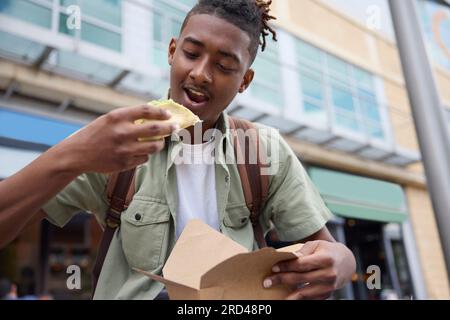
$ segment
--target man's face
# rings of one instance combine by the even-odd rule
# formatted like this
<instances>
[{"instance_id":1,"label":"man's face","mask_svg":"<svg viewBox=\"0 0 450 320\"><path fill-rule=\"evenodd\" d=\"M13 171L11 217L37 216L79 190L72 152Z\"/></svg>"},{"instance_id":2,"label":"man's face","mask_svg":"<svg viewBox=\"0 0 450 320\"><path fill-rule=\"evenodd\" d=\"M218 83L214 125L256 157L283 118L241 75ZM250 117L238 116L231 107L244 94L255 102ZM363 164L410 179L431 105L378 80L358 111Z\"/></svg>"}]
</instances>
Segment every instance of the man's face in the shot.
<instances>
[{"instance_id":1,"label":"man's face","mask_svg":"<svg viewBox=\"0 0 450 320\"><path fill-rule=\"evenodd\" d=\"M220 114L230 103L238 92L243 92L249 85L253 77L253 71L249 69L251 58L249 51L250 39L247 33L227 21L208 14L198 14L190 17L178 40L172 39L169 49L169 63L171 67L170 82L172 99L188 108L202 119L205 126L213 126Z\"/></svg>"}]
</instances>

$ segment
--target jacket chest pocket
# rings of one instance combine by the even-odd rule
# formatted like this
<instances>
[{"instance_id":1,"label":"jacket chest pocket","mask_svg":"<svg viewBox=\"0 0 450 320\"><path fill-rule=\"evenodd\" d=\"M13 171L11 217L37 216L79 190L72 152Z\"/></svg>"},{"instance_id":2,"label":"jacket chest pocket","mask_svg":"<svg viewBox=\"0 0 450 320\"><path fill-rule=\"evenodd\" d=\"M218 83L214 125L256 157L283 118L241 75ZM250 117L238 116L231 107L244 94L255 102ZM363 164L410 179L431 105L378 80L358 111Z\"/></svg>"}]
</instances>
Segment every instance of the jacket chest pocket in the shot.
<instances>
[{"instance_id":1,"label":"jacket chest pocket","mask_svg":"<svg viewBox=\"0 0 450 320\"><path fill-rule=\"evenodd\" d=\"M165 258L161 257L162 253L168 251L163 248L164 244L168 244L170 212L166 204L150 201L138 200L134 199L131 203L126 212L122 214L121 225L121 233L123 250L130 267L135 267L147 270L154 270L163 262Z\"/></svg>"},{"instance_id":2,"label":"jacket chest pocket","mask_svg":"<svg viewBox=\"0 0 450 320\"><path fill-rule=\"evenodd\" d=\"M226 227L236 229L240 229L246 226L250 221L250 213L246 205L244 204L245 205L240 205L229 207L226 208L226 211L224 217L223 222Z\"/></svg>"},{"instance_id":3,"label":"jacket chest pocket","mask_svg":"<svg viewBox=\"0 0 450 320\"><path fill-rule=\"evenodd\" d=\"M250 213L246 205L239 205L225 208L227 209L223 218L223 225L222 232L236 242L247 248L250 252L253 248L254 244L253 232L253 228L250 219Z\"/></svg>"}]
</instances>

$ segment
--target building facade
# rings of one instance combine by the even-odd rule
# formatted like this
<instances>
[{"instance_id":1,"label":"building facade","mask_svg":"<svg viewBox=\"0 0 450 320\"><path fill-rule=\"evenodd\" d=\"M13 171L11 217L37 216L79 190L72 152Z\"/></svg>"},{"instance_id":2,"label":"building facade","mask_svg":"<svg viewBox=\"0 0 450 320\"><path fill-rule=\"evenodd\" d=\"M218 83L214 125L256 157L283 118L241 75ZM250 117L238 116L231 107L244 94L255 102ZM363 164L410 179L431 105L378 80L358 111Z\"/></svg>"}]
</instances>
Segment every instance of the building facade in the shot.
<instances>
[{"instance_id":1,"label":"building facade","mask_svg":"<svg viewBox=\"0 0 450 320\"><path fill-rule=\"evenodd\" d=\"M428 193L404 81L395 41L370 28L341 11L320 0L274 0L273 9L278 19L275 23L279 37L278 43L269 43L267 51L259 55L254 65L256 77L248 91L237 97L226 112L278 128L302 161L335 217L328 225L335 237L349 246L357 257L358 269L351 284L336 294L337 299L379 299L396 297L403 299L450 299L449 284L433 211ZM184 17L196 0L4 0L0 4L0 179L10 176L45 150L98 116L119 107L136 105L165 95L168 87L167 49L170 38L177 35ZM80 265L88 274L100 235L99 227L89 215L83 214L68 225L69 231L63 232L45 223L29 227L15 242L0 252L1 273L19 281L33 270L36 290L51 292L59 297L88 297L88 290L76 293L65 290L66 268L72 264ZM417 4L443 105L450 107L450 26L450 9L421 0ZM376 267L381 271L381 288L369 289L366 282ZM88 289L89 278L84 278Z\"/></svg>"}]
</instances>

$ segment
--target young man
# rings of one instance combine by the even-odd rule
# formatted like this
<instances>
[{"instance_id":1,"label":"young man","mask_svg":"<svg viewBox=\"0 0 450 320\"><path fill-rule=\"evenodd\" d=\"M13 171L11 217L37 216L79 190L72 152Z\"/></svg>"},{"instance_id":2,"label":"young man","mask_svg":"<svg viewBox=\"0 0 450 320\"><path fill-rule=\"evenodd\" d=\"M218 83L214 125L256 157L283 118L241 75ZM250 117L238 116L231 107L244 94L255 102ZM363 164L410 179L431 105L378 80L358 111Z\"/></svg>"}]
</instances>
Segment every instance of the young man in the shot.
<instances>
[{"instance_id":1,"label":"young man","mask_svg":"<svg viewBox=\"0 0 450 320\"><path fill-rule=\"evenodd\" d=\"M79 211L88 211L95 214L99 222L103 223L108 204L105 192L107 173L136 167L136 192L127 210L122 213L121 224L112 241L101 272L94 299L154 299L164 286L133 271L132 266L159 274L169 253L188 220L194 218L200 218L250 250L255 249L255 242L236 164L224 163L224 157L234 149L228 131L228 118L223 112L238 93L244 92L251 83L254 73L251 68L262 38L262 49L269 32L275 33L268 25L270 3L252 0L200 0L187 16L178 39L172 39L169 48L171 98L190 109L202 119L202 132L212 128L218 129L223 135L215 149L215 164L176 164L171 154L176 146L181 147L184 153L202 156L210 143L194 145L179 141L138 142L139 137L156 136L170 133L177 128L166 124L135 126L132 121L139 118L164 119L169 118L163 111L147 106L119 109L101 117L76 134L56 145L19 173L0 183L0 193L9 195L0 199L0 247L12 240L29 220L46 218L62 227ZM274 266L274 273L261 284L267 288L283 283L299 287L287 298L292 299L323 299L349 281L355 269L355 260L349 249L334 240L325 226L330 214L295 155L280 137L278 172L270 177L269 195L260 219L266 232L270 221L275 225L281 240L306 242L298 254L298 259ZM267 145L267 136L260 135L261 142ZM188 128L189 132L194 133L194 128Z\"/></svg>"}]
</instances>

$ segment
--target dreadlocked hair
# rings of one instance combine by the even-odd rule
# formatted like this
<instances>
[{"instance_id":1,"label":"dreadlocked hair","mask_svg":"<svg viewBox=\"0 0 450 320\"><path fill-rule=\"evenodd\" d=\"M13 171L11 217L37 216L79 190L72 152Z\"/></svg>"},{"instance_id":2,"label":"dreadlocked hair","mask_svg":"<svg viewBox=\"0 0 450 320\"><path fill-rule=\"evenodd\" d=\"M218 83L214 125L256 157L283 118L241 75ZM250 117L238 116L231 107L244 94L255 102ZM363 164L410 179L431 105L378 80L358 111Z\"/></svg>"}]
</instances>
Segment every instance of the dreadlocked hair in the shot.
<instances>
[{"instance_id":1,"label":"dreadlocked hair","mask_svg":"<svg viewBox=\"0 0 450 320\"><path fill-rule=\"evenodd\" d=\"M255 0L258 7L261 11L261 21L262 25L261 30L261 38L260 42L261 46L261 50L264 51L266 47L267 42L266 41L266 37L270 35L270 32L272 35L272 39L277 42L277 34L275 30L271 27L268 24L270 20L276 20L276 17L270 15L270 5L272 4L272 0L270 0L267 2L263 0Z\"/></svg>"},{"instance_id":2,"label":"dreadlocked hair","mask_svg":"<svg viewBox=\"0 0 450 320\"><path fill-rule=\"evenodd\" d=\"M249 51L252 57L252 62L255 58L260 44L263 52L267 45L266 37L272 34L272 39L277 42L277 32L269 25L269 21L277 18L270 14L270 6L273 0L199 0L187 15L183 23L182 31L190 17L197 14L207 14L214 15L231 23L247 33L250 37L251 41Z\"/></svg>"}]
</instances>

